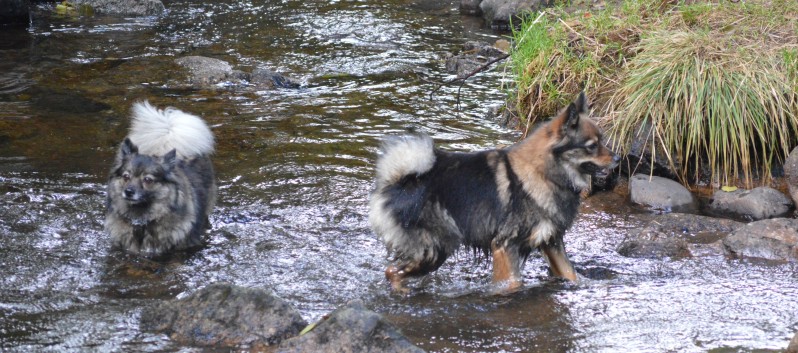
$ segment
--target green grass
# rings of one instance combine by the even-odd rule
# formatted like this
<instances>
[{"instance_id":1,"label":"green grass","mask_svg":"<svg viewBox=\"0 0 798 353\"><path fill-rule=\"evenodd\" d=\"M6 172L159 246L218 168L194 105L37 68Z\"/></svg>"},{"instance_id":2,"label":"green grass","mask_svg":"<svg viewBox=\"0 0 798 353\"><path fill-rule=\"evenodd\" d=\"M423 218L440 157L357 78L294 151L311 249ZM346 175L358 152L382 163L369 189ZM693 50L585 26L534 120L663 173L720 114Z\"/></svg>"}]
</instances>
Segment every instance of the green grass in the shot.
<instances>
[{"instance_id":1,"label":"green grass","mask_svg":"<svg viewBox=\"0 0 798 353\"><path fill-rule=\"evenodd\" d=\"M583 88L594 101L594 112L605 126L614 145L626 152L633 141L643 140L652 154L665 157L686 185L690 181L707 180L714 185L769 183L773 166L780 163L798 141L798 31L798 1L700 2L688 5L673 5L661 0L627 1L605 10L568 12L563 8L550 9L544 16L529 16L513 34L516 43L511 63L516 80L515 106L527 125L553 114ZM697 166L708 166L708 172Z\"/></svg>"}]
</instances>

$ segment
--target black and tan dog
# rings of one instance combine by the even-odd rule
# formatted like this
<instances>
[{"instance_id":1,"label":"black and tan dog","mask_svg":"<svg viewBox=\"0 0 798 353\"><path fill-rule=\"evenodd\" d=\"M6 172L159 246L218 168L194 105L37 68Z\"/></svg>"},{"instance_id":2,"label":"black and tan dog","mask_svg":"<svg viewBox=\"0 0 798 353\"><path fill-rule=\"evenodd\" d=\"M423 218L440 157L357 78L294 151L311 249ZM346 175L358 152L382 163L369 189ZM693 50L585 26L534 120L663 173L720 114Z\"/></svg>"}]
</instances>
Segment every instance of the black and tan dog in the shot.
<instances>
[{"instance_id":1,"label":"black and tan dog","mask_svg":"<svg viewBox=\"0 0 798 353\"><path fill-rule=\"evenodd\" d=\"M407 277L424 275L439 268L462 244L491 253L493 258L493 281L511 290L521 285L520 267L533 249L539 248L545 256L554 275L576 281L577 275L565 252L563 236L577 214L580 201L580 192L589 186L590 176L606 173L617 164L619 158L603 144L601 132L590 118L587 98L582 92L578 98L553 119L539 127L527 138L508 148L470 153L447 152L434 148L431 138L422 134L389 138L384 141L377 166L375 191L371 194L369 219L373 229L395 256L395 262L386 269L386 276L395 290L405 290L403 280Z\"/></svg>"}]
</instances>

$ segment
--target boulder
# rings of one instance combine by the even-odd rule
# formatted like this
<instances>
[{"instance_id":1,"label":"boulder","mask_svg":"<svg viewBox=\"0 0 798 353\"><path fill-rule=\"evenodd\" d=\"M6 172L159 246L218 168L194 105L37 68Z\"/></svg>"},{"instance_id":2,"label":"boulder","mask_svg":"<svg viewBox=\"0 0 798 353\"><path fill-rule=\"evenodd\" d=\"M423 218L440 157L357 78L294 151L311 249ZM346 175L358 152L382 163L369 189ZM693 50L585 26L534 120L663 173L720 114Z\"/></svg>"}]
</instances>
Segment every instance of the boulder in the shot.
<instances>
[{"instance_id":1,"label":"boulder","mask_svg":"<svg viewBox=\"0 0 798 353\"><path fill-rule=\"evenodd\" d=\"M204 86L213 85L225 81L234 76L234 72L232 66L225 61L213 58L198 56L186 56L175 60L176 63L188 70L189 78L190 83L197 86Z\"/></svg>"},{"instance_id":2,"label":"boulder","mask_svg":"<svg viewBox=\"0 0 798 353\"><path fill-rule=\"evenodd\" d=\"M719 215L732 217L749 221L780 217L786 216L793 209L793 203L787 196L775 189L768 187L758 187L751 190L737 190L729 192L718 190L714 193L709 208L712 213Z\"/></svg>"},{"instance_id":3,"label":"boulder","mask_svg":"<svg viewBox=\"0 0 798 353\"><path fill-rule=\"evenodd\" d=\"M481 11L486 22L491 28L499 30L509 30L511 22L517 26L520 22L519 18L526 13L534 12L544 7L550 6L555 2L552 0L483 0L479 5Z\"/></svg>"},{"instance_id":4,"label":"boulder","mask_svg":"<svg viewBox=\"0 0 798 353\"><path fill-rule=\"evenodd\" d=\"M787 158L784 163L784 174L786 178L787 183L789 192L794 204L798 204L798 147L795 147L791 152Z\"/></svg>"},{"instance_id":5,"label":"boulder","mask_svg":"<svg viewBox=\"0 0 798 353\"><path fill-rule=\"evenodd\" d=\"M160 15L165 12L165 6L161 0L70 0L74 5L82 5L90 7L93 12L100 14L122 15L135 16L149 16Z\"/></svg>"},{"instance_id":6,"label":"boulder","mask_svg":"<svg viewBox=\"0 0 798 353\"><path fill-rule=\"evenodd\" d=\"M387 322L378 314L366 309L360 301L353 301L331 313L329 317L318 323L309 331L297 337L282 342L276 351L282 353L323 352L332 352L353 353L366 352L399 353L424 352L423 350L415 346L395 328Z\"/></svg>"},{"instance_id":7,"label":"boulder","mask_svg":"<svg viewBox=\"0 0 798 353\"><path fill-rule=\"evenodd\" d=\"M640 229L630 232L629 236L620 244L617 250L623 256L639 258L661 258L665 257L680 258L694 256L725 255L721 239L744 225L744 223L729 220L691 214L671 213L657 216Z\"/></svg>"},{"instance_id":8,"label":"boulder","mask_svg":"<svg viewBox=\"0 0 798 353\"><path fill-rule=\"evenodd\" d=\"M672 180L655 176L637 174L630 178L630 197L633 202L639 204L659 210L670 211L691 211L696 209L696 203L694 198L690 191L680 184Z\"/></svg>"},{"instance_id":9,"label":"boulder","mask_svg":"<svg viewBox=\"0 0 798 353\"><path fill-rule=\"evenodd\" d=\"M206 346L246 347L248 349L260 350L267 346L275 345L286 339L297 335L307 324L301 317L299 313L283 300L264 289L245 288L222 283L210 285L183 299L165 302L143 310L141 317L142 330L165 333L172 339L182 344Z\"/></svg>"},{"instance_id":10,"label":"boulder","mask_svg":"<svg viewBox=\"0 0 798 353\"><path fill-rule=\"evenodd\" d=\"M798 261L798 219L776 218L753 222L739 228L723 240L724 246L733 254L739 257L751 257L783 261Z\"/></svg>"}]
</instances>

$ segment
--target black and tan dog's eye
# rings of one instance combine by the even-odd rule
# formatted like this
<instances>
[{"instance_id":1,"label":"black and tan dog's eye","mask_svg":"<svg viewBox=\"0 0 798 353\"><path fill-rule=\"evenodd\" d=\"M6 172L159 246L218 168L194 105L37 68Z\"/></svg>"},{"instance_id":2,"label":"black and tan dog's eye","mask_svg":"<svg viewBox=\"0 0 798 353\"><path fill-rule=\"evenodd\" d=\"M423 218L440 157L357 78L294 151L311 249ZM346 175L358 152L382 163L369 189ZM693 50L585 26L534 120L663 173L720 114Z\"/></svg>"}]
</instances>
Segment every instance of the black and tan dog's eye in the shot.
<instances>
[{"instance_id":1,"label":"black and tan dog's eye","mask_svg":"<svg viewBox=\"0 0 798 353\"><path fill-rule=\"evenodd\" d=\"M130 174L127 172L126 172L122 174L122 177L124 181L129 181L130 179Z\"/></svg>"},{"instance_id":2,"label":"black and tan dog's eye","mask_svg":"<svg viewBox=\"0 0 798 353\"><path fill-rule=\"evenodd\" d=\"M143 179L143 180L145 184L150 184L155 180L150 176L148 176Z\"/></svg>"}]
</instances>

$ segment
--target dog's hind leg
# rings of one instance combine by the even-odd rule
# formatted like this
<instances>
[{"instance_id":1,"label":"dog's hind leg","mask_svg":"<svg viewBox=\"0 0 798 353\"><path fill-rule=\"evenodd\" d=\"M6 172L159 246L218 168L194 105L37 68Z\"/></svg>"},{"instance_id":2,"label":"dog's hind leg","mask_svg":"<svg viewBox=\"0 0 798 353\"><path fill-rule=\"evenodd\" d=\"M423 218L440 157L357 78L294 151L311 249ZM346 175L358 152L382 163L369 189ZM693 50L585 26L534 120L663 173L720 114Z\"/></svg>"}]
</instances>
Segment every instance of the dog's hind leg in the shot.
<instances>
[{"instance_id":1,"label":"dog's hind leg","mask_svg":"<svg viewBox=\"0 0 798 353\"><path fill-rule=\"evenodd\" d=\"M560 237L554 236L547 242L542 243L539 247L550 267L552 274L559 277L567 279L574 282L578 282L578 278L572 265L566 254L561 236Z\"/></svg>"},{"instance_id":2,"label":"dog's hind leg","mask_svg":"<svg viewBox=\"0 0 798 353\"><path fill-rule=\"evenodd\" d=\"M518 252L503 246L498 246L494 243L491 247L492 248L493 262L493 283L497 285L506 286L503 290L512 291L521 287L522 283L520 273L520 266Z\"/></svg>"}]
</instances>

